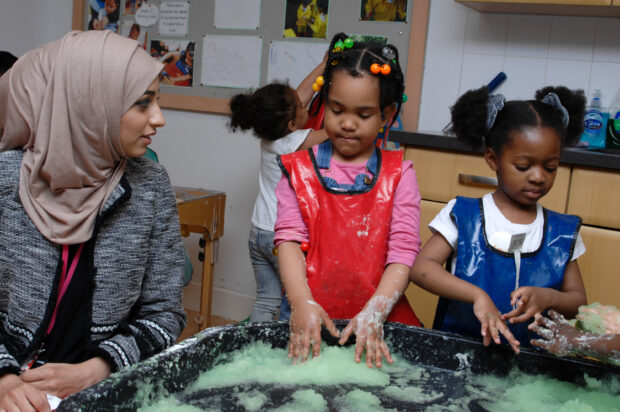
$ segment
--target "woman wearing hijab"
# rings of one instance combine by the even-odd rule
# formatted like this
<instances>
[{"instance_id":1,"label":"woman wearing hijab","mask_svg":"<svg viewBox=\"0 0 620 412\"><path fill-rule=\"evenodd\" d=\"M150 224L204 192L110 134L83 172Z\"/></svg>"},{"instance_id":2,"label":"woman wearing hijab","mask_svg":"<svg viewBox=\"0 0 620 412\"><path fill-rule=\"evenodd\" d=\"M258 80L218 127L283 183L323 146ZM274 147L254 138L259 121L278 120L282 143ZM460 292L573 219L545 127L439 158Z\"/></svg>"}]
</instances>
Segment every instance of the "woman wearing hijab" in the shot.
<instances>
[{"instance_id":1,"label":"woman wearing hijab","mask_svg":"<svg viewBox=\"0 0 620 412\"><path fill-rule=\"evenodd\" d=\"M49 410L45 393L63 398L106 378L109 374L144 359L175 343L186 322L181 302L184 260L174 193L163 166L142 157L157 128L166 124L158 104L159 88L158 77L163 65L150 57L137 42L107 31L71 32L59 40L25 54L0 80L0 410Z\"/></svg>"}]
</instances>

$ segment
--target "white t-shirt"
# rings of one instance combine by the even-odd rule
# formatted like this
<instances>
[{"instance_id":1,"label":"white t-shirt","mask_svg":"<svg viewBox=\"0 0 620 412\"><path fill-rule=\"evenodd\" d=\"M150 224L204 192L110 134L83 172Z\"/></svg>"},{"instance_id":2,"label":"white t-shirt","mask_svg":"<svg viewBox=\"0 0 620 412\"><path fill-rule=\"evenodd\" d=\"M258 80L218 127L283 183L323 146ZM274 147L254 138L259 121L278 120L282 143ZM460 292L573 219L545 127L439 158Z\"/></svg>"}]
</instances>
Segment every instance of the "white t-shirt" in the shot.
<instances>
[{"instance_id":1,"label":"white t-shirt","mask_svg":"<svg viewBox=\"0 0 620 412\"><path fill-rule=\"evenodd\" d=\"M261 139L261 165L259 177L259 190L255 204L251 221L253 225L263 230L273 231L276 219L277 201L275 193L276 186L282 175L282 173L277 161L276 156L293 152L304 142L309 133L313 129L299 129L275 141L269 141L265 139Z\"/></svg>"},{"instance_id":2,"label":"white t-shirt","mask_svg":"<svg viewBox=\"0 0 620 412\"><path fill-rule=\"evenodd\" d=\"M525 233L525 239L521 248L522 253L534 252L538 249L542 241L544 229L544 222L543 209L541 205L537 204L537 214L535 220L529 224L516 224L509 221L501 212L496 205L490 192L482 197L485 220L485 230L490 243L499 250L507 250L508 246L497 243L495 245L491 239L495 239L494 233L505 232L511 235ZM437 215L430 223L429 227L433 233L439 233L449 242L456 256L458 233L457 228L454 222L451 218L450 214L456 199L452 199L448 203ZM586 249L580 234L578 234L571 260L575 260L585 253ZM452 259L452 265L451 272L454 273L456 259Z\"/></svg>"}]
</instances>

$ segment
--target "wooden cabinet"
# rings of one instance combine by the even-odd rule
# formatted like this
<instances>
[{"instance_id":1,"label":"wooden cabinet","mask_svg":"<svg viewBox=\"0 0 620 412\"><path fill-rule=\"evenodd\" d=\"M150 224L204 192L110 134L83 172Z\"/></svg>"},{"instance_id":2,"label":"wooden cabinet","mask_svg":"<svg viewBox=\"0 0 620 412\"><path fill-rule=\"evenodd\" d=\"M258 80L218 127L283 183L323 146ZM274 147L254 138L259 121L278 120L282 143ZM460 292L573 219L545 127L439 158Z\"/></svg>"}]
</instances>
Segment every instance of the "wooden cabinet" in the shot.
<instances>
[{"instance_id":1,"label":"wooden cabinet","mask_svg":"<svg viewBox=\"0 0 620 412\"><path fill-rule=\"evenodd\" d=\"M575 167L572 172L572 178L570 195L568 201L568 213L579 215L583 220L584 224L611 228L616 229L620 229L620 173L616 173L612 172L580 167Z\"/></svg>"},{"instance_id":2,"label":"wooden cabinet","mask_svg":"<svg viewBox=\"0 0 620 412\"><path fill-rule=\"evenodd\" d=\"M586 253L578 259L589 303L596 302L614 305L620 309L620 266L618 262L618 254L620 251L620 231L600 228L589 226L583 226L580 232L587 249Z\"/></svg>"},{"instance_id":3,"label":"wooden cabinet","mask_svg":"<svg viewBox=\"0 0 620 412\"><path fill-rule=\"evenodd\" d=\"M454 0L481 13L501 13L534 14L563 15L614 17L620 16L620 10L617 6L620 4L620 0L473 0Z\"/></svg>"},{"instance_id":4,"label":"wooden cabinet","mask_svg":"<svg viewBox=\"0 0 620 412\"><path fill-rule=\"evenodd\" d=\"M584 281L589 304L595 302L620 306L620 266L617 262L617 257L620 252L620 173L610 170L563 165L559 168L552 191L540 202L546 207L559 212L580 215L584 221L581 232L587 251L578 261ZM427 225L448 201L458 195L477 197L494 190L489 179L495 177L481 155L445 150L408 146L405 151L405 159L413 161L422 198L420 231L423 244L431 235ZM406 292L408 300L425 326L431 327L438 298L414 285L410 285Z\"/></svg>"}]
</instances>

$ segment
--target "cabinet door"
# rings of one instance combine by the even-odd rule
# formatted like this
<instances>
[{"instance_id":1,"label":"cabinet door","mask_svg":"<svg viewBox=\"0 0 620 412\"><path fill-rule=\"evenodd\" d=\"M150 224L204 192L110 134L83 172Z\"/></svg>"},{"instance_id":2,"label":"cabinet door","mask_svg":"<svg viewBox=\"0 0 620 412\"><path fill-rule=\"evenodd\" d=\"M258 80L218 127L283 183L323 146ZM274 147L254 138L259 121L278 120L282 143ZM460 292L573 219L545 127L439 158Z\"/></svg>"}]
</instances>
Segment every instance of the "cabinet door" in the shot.
<instances>
[{"instance_id":1,"label":"cabinet door","mask_svg":"<svg viewBox=\"0 0 620 412\"><path fill-rule=\"evenodd\" d=\"M616 172L574 167L573 172L571 186L568 204L568 213L580 216L586 224L620 229L620 173Z\"/></svg>"},{"instance_id":2,"label":"cabinet door","mask_svg":"<svg viewBox=\"0 0 620 412\"><path fill-rule=\"evenodd\" d=\"M618 262L618 256L620 249L620 231L604 229L587 226L583 226L581 230L581 234L586 247L586 252L578 261L583 280L585 285L588 303L599 302L602 304L610 304L620 308L620 266Z\"/></svg>"},{"instance_id":3,"label":"cabinet door","mask_svg":"<svg viewBox=\"0 0 620 412\"><path fill-rule=\"evenodd\" d=\"M438 298L437 296L411 283L405 292L405 294L410 304L418 317L425 327L432 328ZM433 202L422 200L421 205L420 234L422 245L430 238L432 234L428 227L430 222L445 205L444 203Z\"/></svg>"},{"instance_id":4,"label":"cabinet door","mask_svg":"<svg viewBox=\"0 0 620 412\"><path fill-rule=\"evenodd\" d=\"M494 184L484 183L490 179L496 180L496 175L488 166L482 155L469 154L410 147L405 150L405 159L413 161L413 166L416 171L422 199L442 202L446 202L458 195L472 197L480 197L486 193L492 192L495 188ZM565 212L570 178L570 168L562 165L558 170L553 188L541 201L542 205L554 211Z\"/></svg>"}]
</instances>

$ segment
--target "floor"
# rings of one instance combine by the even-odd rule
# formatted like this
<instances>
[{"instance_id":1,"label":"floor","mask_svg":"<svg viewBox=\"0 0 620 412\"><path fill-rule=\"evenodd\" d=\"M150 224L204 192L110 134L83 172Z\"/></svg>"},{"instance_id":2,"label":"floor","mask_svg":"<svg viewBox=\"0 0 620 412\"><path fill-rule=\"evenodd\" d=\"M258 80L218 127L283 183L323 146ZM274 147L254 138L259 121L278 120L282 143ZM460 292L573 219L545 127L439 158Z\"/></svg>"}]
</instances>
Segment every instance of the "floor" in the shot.
<instances>
[{"instance_id":1,"label":"floor","mask_svg":"<svg viewBox=\"0 0 620 412\"><path fill-rule=\"evenodd\" d=\"M188 337L192 336L199 331L199 327L195 320L194 320L198 314L197 312L187 308L185 308L188 322L186 328L184 329L179 337L178 341L182 341ZM228 324L233 324L238 322L231 320L216 316L212 316L208 326L220 326Z\"/></svg>"}]
</instances>

